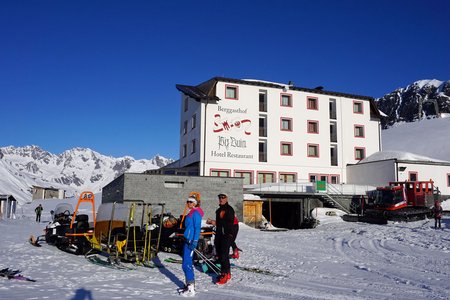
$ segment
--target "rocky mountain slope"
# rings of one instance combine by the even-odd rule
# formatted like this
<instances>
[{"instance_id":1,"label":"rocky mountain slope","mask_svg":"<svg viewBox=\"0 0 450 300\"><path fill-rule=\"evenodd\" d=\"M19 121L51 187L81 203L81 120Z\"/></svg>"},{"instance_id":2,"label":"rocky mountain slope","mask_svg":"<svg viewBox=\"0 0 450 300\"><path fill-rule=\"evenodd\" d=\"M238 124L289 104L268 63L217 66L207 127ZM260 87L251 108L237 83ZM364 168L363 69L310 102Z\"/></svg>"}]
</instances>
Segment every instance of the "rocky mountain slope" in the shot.
<instances>
[{"instance_id":1,"label":"rocky mountain slope","mask_svg":"<svg viewBox=\"0 0 450 300\"><path fill-rule=\"evenodd\" d=\"M44 150L37 146L16 147L10 146L0 148L0 194L12 194L21 203L31 200L31 189L32 185L57 188L66 190L66 195L70 196L85 190L98 192L107 184L124 172L142 172L146 170L156 169L173 161L157 155L152 160L136 160L129 156L118 158L105 156L89 149L83 148L74 148L57 155Z\"/></svg>"},{"instance_id":2,"label":"rocky mountain slope","mask_svg":"<svg viewBox=\"0 0 450 300\"><path fill-rule=\"evenodd\" d=\"M400 88L376 100L377 106L387 117L382 119L382 124L383 128L387 128L398 122L411 122L426 118L435 118L444 113L446 114L450 113L450 80L444 82L435 79L431 80L419 80L404 88Z\"/></svg>"}]
</instances>

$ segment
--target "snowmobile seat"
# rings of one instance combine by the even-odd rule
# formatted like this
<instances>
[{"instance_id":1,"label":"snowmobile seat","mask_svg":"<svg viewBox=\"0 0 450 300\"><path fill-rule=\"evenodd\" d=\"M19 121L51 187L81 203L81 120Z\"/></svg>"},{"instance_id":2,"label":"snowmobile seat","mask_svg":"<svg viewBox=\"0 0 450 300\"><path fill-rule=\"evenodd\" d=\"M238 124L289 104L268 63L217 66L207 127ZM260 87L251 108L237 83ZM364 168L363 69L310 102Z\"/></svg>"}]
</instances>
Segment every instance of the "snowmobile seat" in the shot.
<instances>
[{"instance_id":1,"label":"snowmobile seat","mask_svg":"<svg viewBox=\"0 0 450 300\"><path fill-rule=\"evenodd\" d=\"M86 214L78 214L80 215L76 215L76 217L75 221L80 222L80 221L83 222L88 222L89 220L89 216Z\"/></svg>"},{"instance_id":2,"label":"snowmobile seat","mask_svg":"<svg viewBox=\"0 0 450 300\"><path fill-rule=\"evenodd\" d=\"M76 223L75 232L79 233L88 231L90 227L88 220L89 220L88 215L84 214L81 214L76 216Z\"/></svg>"}]
</instances>

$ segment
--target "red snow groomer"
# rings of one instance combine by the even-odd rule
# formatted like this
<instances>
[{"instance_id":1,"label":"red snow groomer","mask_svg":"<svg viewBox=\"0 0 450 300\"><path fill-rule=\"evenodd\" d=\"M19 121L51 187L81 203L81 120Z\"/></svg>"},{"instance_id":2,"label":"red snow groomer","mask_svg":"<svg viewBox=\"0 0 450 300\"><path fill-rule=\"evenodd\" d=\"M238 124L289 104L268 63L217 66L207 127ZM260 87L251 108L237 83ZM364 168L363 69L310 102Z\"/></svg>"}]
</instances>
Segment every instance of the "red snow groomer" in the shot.
<instances>
[{"instance_id":1,"label":"red snow groomer","mask_svg":"<svg viewBox=\"0 0 450 300\"><path fill-rule=\"evenodd\" d=\"M368 202L363 210L366 217L381 218L381 219L399 221L411 221L423 219L427 216L430 216L434 201L438 199L440 193L435 189L433 180L427 181L416 181L390 182L388 187L379 187L375 190L368 192Z\"/></svg>"}]
</instances>

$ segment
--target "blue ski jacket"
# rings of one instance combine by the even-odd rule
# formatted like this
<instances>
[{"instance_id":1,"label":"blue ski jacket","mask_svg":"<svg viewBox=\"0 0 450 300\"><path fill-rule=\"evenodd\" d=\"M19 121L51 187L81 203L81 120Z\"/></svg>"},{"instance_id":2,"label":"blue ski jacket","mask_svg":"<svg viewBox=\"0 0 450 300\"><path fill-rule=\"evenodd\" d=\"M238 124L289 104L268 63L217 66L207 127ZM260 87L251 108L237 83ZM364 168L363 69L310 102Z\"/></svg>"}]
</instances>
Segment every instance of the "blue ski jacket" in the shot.
<instances>
[{"instance_id":1,"label":"blue ski jacket","mask_svg":"<svg viewBox=\"0 0 450 300\"><path fill-rule=\"evenodd\" d=\"M199 207L193 207L187 215L185 219L185 225L184 238L189 242L198 242L200 236L201 228L201 221L204 214L203 210Z\"/></svg>"}]
</instances>

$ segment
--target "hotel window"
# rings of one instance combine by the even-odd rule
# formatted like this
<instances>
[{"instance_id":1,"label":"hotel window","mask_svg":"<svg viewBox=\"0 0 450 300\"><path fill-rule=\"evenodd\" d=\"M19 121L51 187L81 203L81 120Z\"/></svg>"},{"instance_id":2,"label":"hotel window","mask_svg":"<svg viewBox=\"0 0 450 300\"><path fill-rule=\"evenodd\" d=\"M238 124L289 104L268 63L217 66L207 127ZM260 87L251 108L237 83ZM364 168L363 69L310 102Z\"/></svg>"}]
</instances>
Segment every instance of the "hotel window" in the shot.
<instances>
[{"instance_id":1,"label":"hotel window","mask_svg":"<svg viewBox=\"0 0 450 300\"><path fill-rule=\"evenodd\" d=\"M184 136L187 132L187 127L188 121L184 121L183 126L183 134Z\"/></svg>"},{"instance_id":2,"label":"hotel window","mask_svg":"<svg viewBox=\"0 0 450 300\"><path fill-rule=\"evenodd\" d=\"M297 182L296 181L296 174L288 173L281 173L280 172L279 177L280 182L289 183Z\"/></svg>"},{"instance_id":3,"label":"hotel window","mask_svg":"<svg viewBox=\"0 0 450 300\"><path fill-rule=\"evenodd\" d=\"M281 121L281 130L284 131L292 131L292 119L288 118L282 118Z\"/></svg>"},{"instance_id":4,"label":"hotel window","mask_svg":"<svg viewBox=\"0 0 450 300\"><path fill-rule=\"evenodd\" d=\"M235 177L243 178L243 184L246 185L253 184L252 172L238 171L235 172Z\"/></svg>"},{"instance_id":5,"label":"hotel window","mask_svg":"<svg viewBox=\"0 0 450 300\"><path fill-rule=\"evenodd\" d=\"M449 186L450 188L450 174L447 174L447 186Z\"/></svg>"},{"instance_id":6,"label":"hotel window","mask_svg":"<svg viewBox=\"0 0 450 300\"><path fill-rule=\"evenodd\" d=\"M186 157L187 155L187 145L185 144L183 144L181 151L182 151L181 155L182 157Z\"/></svg>"},{"instance_id":7,"label":"hotel window","mask_svg":"<svg viewBox=\"0 0 450 300\"><path fill-rule=\"evenodd\" d=\"M307 109L314 110L318 110L318 98L308 97L307 100Z\"/></svg>"},{"instance_id":8,"label":"hotel window","mask_svg":"<svg viewBox=\"0 0 450 300\"><path fill-rule=\"evenodd\" d=\"M259 111L262 112L267 112L267 91L265 90L260 90L259 93Z\"/></svg>"},{"instance_id":9,"label":"hotel window","mask_svg":"<svg viewBox=\"0 0 450 300\"><path fill-rule=\"evenodd\" d=\"M354 136L356 137L363 138L365 137L364 130L364 125L355 125L354 128Z\"/></svg>"},{"instance_id":10,"label":"hotel window","mask_svg":"<svg viewBox=\"0 0 450 300\"><path fill-rule=\"evenodd\" d=\"M228 99L232 99L237 100L238 98L238 87L236 86L227 85L226 88L226 93L225 98Z\"/></svg>"},{"instance_id":11,"label":"hotel window","mask_svg":"<svg viewBox=\"0 0 450 300\"><path fill-rule=\"evenodd\" d=\"M308 144L307 147L307 153L308 157L319 157L319 145L315 144Z\"/></svg>"},{"instance_id":12,"label":"hotel window","mask_svg":"<svg viewBox=\"0 0 450 300\"><path fill-rule=\"evenodd\" d=\"M281 155L286 156L292 156L292 143L286 142L281 142Z\"/></svg>"},{"instance_id":13,"label":"hotel window","mask_svg":"<svg viewBox=\"0 0 450 300\"><path fill-rule=\"evenodd\" d=\"M196 139L193 139L191 142L191 154L195 153L196 151Z\"/></svg>"},{"instance_id":14,"label":"hotel window","mask_svg":"<svg viewBox=\"0 0 450 300\"><path fill-rule=\"evenodd\" d=\"M330 183L334 184L338 184L339 182L339 175L330 175Z\"/></svg>"},{"instance_id":15,"label":"hotel window","mask_svg":"<svg viewBox=\"0 0 450 300\"><path fill-rule=\"evenodd\" d=\"M189 98L187 97L185 98L184 99L184 111L185 113L188 109L188 104Z\"/></svg>"},{"instance_id":16,"label":"hotel window","mask_svg":"<svg viewBox=\"0 0 450 300\"><path fill-rule=\"evenodd\" d=\"M354 101L353 104L353 112L356 113L363 114L363 102L358 101Z\"/></svg>"},{"instance_id":17,"label":"hotel window","mask_svg":"<svg viewBox=\"0 0 450 300\"><path fill-rule=\"evenodd\" d=\"M288 94L281 94L281 106L290 107L292 107L292 95Z\"/></svg>"},{"instance_id":18,"label":"hotel window","mask_svg":"<svg viewBox=\"0 0 450 300\"><path fill-rule=\"evenodd\" d=\"M229 171L227 170L211 170L211 176L222 177L229 177Z\"/></svg>"},{"instance_id":19,"label":"hotel window","mask_svg":"<svg viewBox=\"0 0 450 300\"><path fill-rule=\"evenodd\" d=\"M267 137L267 115L260 115L259 118L259 136L262 137Z\"/></svg>"},{"instance_id":20,"label":"hotel window","mask_svg":"<svg viewBox=\"0 0 450 300\"><path fill-rule=\"evenodd\" d=\"M310 174L309 177L309 181L312 182L316 182L317 180L317 175L315 174Z\"/></svg>"},{"instance_id":21,"label":"hotel window","mask_svg":"<svg viewBox=\"0 0 450 300\"><path fill-rule=\"evenodd\" d=\"M336 99L329 98L329 115L330 119L336 120L337 112L336 103Z\"/></svg>"},{"instance_id":22,"label":"hotel window","mask_svg":"<svg viewBox=\"0 0 450 300\"><path fill-rule=\"evenodd\" d=\"M258 183L273 183L275 178L274 173L258 172Z\"/></svg>"},{"instance_id":23,"label":"hotel window","mask_svg":"<svg viewBox=\"0 0 450 300\"><path fill-rule=\"evenodd\" d=\"M338 149L337 145L331 145L330 150L330 157L331 161L330 162L331 166L338 166L338 159L337 152L338 154Z\"/></svg>"},{"instance_id":24,"label":"hotel window","mask_svg":"<svg viewBox=\"0 0 450 300\"><path fill-rule=\"evenodd\" d=\"M418 173L416 172L409 172L409 181L418 181Z\"/></svg>"},{"instance_id":25,"label":"hotel window","mask_svg":"<svg viewBox=\"0 0 450 300\"><path fill-rule=\"evenodd\" d=\"M263 140L260 140L259 143L259 162L267 162L267 141Z\"/></svg>"},{"instance_id":26,"label":"hotel window","mask_svg":"<svg viewBox=\"0 0 450 300\"><path fill-rule=\"evenodd\" d=\"M191 119L191 129L194 129L196 126L196 114L194 114Z\"/></svg>"},{"instance_id":27,"label":"hotel window","mask_svg":"<svg viewBox=\"0 0 450 300\"><path fill-rule=\"evenodd\" d=\"M365 158L365 148L355 148L355 159L357 160L361 160Z\"/></svg>"},{"instance_id":28,"label":"hotel window","mask_svg":"<svg viewBox=\"0 0 450 300\"><path fill-rule=\"evenodd\" d=\"M307 124L307 132L309 133L313 133L318 134L319 132L319 122L317 121L308 121Z\"/></svg>"}]
</instances>

